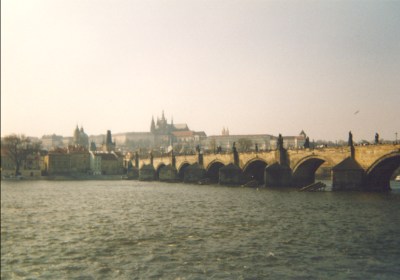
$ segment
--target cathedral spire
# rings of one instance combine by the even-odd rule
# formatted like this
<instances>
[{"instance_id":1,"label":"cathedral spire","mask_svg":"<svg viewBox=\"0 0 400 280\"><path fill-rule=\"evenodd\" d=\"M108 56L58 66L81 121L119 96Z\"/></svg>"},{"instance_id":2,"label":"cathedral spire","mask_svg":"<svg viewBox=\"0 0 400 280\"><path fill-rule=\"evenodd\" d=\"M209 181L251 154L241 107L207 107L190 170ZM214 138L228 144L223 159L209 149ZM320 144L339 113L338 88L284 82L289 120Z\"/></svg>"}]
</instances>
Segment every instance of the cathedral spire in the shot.
<instances>
[{"instance_id":1,"label":"cathedral spire","mask_svg":"<svg viewBox=\"0 0 400 280\"><path fill-rule=\"evenodd\" d=\"M111 131L109 130L107 130L106 141L106 145L108 145L112 144L112 138Z\"/></svg>"},{"instance_id":2,"label":"cathedral spire","mask_svg":"<svg viewBox=\"0 0 400 280\"><path fill-rule=\"evenodd\" d=\"M73 134L74 142L77 142L79 139L80 133L79 129L78 124L77 124Z\"/></svg>"},{"instance_id":3,"label":"cathedral spire","mask_svg":"<svg viewBox=\"0 0 400 280\"><path fill-rule=\"evenodd\" d=\"M155 131L155 125L154 118L152 115L151 127L150 131L153 132Z\"/></svg>"}]
</instances>

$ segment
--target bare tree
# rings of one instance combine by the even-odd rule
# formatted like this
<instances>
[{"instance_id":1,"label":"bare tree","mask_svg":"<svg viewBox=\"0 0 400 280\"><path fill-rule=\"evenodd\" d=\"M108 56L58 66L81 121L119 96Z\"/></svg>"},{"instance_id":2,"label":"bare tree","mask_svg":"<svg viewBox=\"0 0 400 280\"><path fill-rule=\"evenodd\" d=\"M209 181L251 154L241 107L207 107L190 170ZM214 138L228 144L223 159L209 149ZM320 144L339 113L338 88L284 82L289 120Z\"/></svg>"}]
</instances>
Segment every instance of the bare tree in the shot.
<instances>
[{"instance_id":1,"label":"bare tree","mask_svg":"<svg viewBox=\"0 0 400 280\"><path fill-rule=\"evenodd\" d=\"M250 139L246 138L240 138L239 140L238 138L238 143L240 151L242 152L246 152L250 150L253 145L252 141Z\"/></svg>"},{"instance_id":2,"label":"bare tree","mask_svg":"<svg viewBox=\"0 0 400 280\"><path fill-rule=\"evenodd\" d=\"M5 152L6 156L8 156L14 164L15 168L15 175L20 175L20 168L29 155L31 155L40 151L41 143L39 142L32 142L30 138L29 138L24 135L19 135L13 134L5 137L2 141L1 145Z\"/></svg>"}]
</instances>

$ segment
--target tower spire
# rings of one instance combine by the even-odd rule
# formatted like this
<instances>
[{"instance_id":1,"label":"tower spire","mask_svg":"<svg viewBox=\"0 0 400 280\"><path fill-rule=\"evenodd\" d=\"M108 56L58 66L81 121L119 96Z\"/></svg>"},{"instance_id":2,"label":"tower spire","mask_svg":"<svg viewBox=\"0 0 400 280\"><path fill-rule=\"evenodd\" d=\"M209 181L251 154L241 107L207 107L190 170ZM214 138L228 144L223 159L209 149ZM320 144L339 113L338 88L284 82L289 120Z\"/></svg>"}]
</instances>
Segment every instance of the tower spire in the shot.
<instances>
[{"instance_id":1,"label":"tower spire","mask_svg":"<svg viewBox=\"0 0 400 280\"><path fill-rule=\"evenodd\" d=\"M154 116L152 116L151 124L151 128L150 131L153 132L155 131L155 127Z\"/></svg>"}]
</instances>

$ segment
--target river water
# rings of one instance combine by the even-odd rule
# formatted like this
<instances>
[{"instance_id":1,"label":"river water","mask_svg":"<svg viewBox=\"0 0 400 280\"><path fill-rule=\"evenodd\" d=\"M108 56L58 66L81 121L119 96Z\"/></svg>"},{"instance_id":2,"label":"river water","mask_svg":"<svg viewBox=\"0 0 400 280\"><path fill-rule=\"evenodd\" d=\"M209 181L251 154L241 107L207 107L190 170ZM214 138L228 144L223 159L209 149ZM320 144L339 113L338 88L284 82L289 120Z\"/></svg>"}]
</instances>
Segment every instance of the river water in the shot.
<instances>
[{"instance_id":1,"label":"river water","mask_svg":"<svg viewBox=\"0 0 400 280\"><path fill-rule=\"evenodd\" d=\"M347 193L327 192L304 193L293 190L253 189L212 185L206 186L130 181L23 181L1 183L1 279L350 279L400 279L400 191L384 194L374 193Z\"/></svg>"}]
</instances>

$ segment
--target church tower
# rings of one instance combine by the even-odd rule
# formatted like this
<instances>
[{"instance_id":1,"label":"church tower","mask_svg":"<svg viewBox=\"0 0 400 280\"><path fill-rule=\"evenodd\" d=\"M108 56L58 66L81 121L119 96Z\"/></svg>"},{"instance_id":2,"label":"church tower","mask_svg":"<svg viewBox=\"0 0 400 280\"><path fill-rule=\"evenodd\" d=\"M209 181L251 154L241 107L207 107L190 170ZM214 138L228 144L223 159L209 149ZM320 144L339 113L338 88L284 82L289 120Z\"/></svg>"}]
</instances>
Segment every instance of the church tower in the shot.
<instances>
[{"instance_id":1,"label":"church tower","mask_svg":"<svg viewBox=\"0 0 400 280\"><path fill-rule=\"evenodd\" d=\"M103 145L102 150L108 152L115 151L116 146L115 142L112 142L111 130L107 130L106 143Z\"/></svg>"},{"instance_id":2,"label":"church tower","mask_svg":"<svg viewBox=\"0 0 400 280\"><path fill-rule=\"evenodd\" d=\"M73 136L73 145L75 146L79 146L83 147L87 149L89 148L89 140L88 136L84 131L83 126L79 129L78 125L77 125L74 131Z\"/></svg>"},{"instance_id":3,"label":"church tower","mask_svg":"<svg viewBox=\"0 0 400 280\"><path fill-rule=\"evenodd\" d=\"M73 143L74 145L78 145L79 143L80 137L80 133L78 125L77 125L74 131L73 136Z\"/></svg>"},{"instance_id":4,"label":"church tower","mask_svg":"<svg viewBox=\"0 0 400 280\"><path fill-rule=\"evenodd\" d=\"M151 124L150 132L153 133L155 132L155 126L154 117L152 117Z\"/></svg>"}]
</instances>

